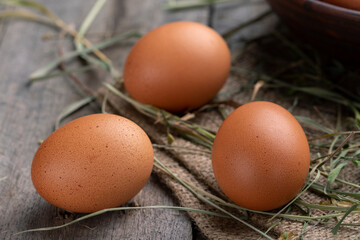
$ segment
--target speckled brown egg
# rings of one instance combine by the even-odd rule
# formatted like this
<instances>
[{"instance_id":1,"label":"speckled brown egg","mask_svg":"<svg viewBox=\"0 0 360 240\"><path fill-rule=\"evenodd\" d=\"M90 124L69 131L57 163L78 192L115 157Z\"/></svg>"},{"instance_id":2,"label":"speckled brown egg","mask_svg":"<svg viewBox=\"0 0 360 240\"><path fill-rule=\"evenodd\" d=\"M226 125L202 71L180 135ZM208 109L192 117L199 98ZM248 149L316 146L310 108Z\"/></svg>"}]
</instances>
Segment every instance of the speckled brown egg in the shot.
<instances>
[{"instance_id":1,"label":"speckled brown egg","mask_svg":"<svg viewBox=\"0 0 360 240\"><path fill-rule=\"evenodd\" d=\"M94 212L106 208L120 206L132 198L143 188L151 173L153 165L153 150L151 142L145 132L135 123L125 118L110 114L94 114L79 118L68 123L54 132L41 144L34 157L31 170L32 181L38 193L46 200L56 206L68 211L85 213Z\"/></svg>"},{"instance_id":2,"label":"speckled brown egg","mask_svg":"<svg viewBox=\"0 0 360 240\"><path fill-rule=\"evenodd\" d=\"M292 200L301 189L308 175L310 160L309 146L304 131L293 115L279 105L269 102L258 101L246 104L238 108L227 117L219 129L214 141L212 153L212 166L217 182L224 193L233 201L243 207L254 210L271 210L282 206Z\"/></svg>"},{"instance_id":3,"label":"speckled brown egg","mask_svg":"<svg viewBox=\"0 0 360 240\"><path fill-rule=\"evenodd\" d=\"M124 68L124 81L125 87L131 97L145 104L149 104L173 112L179 112L194 109L206 103L213 98L224 84L229 74L231 57L230 52L226 43L218 33L212 29L202 24L194 22L183 21L165 24L151 31L141 38L134 46L128 56Z\"/></svg>"}]
</instances>

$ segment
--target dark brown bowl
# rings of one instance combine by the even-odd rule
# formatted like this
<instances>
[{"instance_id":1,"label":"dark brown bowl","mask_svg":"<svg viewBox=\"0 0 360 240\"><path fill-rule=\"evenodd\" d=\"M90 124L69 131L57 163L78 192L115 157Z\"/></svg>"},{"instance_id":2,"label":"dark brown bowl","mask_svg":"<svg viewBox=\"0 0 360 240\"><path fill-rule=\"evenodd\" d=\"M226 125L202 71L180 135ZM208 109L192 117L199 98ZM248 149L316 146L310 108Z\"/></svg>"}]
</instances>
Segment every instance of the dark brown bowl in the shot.
<instances>
[{"instance_id":1,"label":"dark brown bowl","mask_svg":"<svg viewBox=\"0 0 360 240\"><path fill-rule=\"evenodd\" d=\"M360 61L360 11L352 10L340 7L317 0L267 0L273 9L279 16L298 37L304 40L323 52L336 57L346 58L352 60Z\"/></svg>"}]
</instances>

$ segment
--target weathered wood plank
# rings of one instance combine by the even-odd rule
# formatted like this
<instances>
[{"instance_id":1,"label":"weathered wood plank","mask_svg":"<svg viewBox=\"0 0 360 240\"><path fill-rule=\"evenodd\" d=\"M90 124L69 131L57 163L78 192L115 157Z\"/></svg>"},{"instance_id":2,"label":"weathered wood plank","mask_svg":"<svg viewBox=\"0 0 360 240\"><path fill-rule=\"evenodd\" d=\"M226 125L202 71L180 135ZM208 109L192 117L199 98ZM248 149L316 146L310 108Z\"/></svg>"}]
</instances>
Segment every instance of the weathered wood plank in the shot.
<instances>
[{"instance_id":1,"label":"weathered wood plank","mask_svg":"<svg viewBox=\"0 0 360 240\"><path fill-rule=\"evenodd\" d=\"M253 0L251 1L245 1L241 3L235 3L231 2L223 4L219 4L215 7L213 16L214 14L213 28L216 29L219 33L223 34L231 30L240 25L250 21L256 18L262 14L271 10L266 1L258 0ZM237 32L228 39L227 38L228 43L232 49L234 49L240 46L240 47L247 41L270 33L274 28L278 21L278 19L275 14L271 14L263 19L244 28Z\"/></svg>"}]
</instances>

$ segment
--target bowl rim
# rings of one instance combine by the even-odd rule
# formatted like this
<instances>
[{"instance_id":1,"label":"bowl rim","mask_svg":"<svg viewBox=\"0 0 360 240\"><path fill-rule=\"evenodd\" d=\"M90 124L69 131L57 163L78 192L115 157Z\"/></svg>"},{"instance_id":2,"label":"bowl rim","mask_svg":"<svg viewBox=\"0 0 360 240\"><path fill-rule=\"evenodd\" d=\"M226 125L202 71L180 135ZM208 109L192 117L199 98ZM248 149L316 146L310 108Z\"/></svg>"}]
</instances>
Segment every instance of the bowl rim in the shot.
<instances>
[{"instance_id":1,"label":"bowl rim","mask_svg":"<svg viewBox=\"0 0 360 240\"><path fill-rule=\"evenodd\" d=\"M332 15L339 16L353 20L358 20L360 24L360 11L346 8L336 5L319 0L287 0L296 2L299 6L306 8L304 9L315 11L313 12L324 14L324 13Z\"/></svg>"}]
</instances>

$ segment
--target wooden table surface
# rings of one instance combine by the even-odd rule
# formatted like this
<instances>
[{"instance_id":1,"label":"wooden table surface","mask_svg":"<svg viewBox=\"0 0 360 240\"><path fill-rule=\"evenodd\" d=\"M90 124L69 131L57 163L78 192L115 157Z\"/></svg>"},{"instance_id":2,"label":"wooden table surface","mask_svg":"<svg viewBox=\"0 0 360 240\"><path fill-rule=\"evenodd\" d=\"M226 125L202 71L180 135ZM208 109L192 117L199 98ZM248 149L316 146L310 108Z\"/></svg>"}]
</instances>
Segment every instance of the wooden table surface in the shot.
<instances>
[{"instance_id":1,"label":"wooden table surface","mask_svg":"<svg viewBox=\"0 0 360 240\"><path fill-rule=\"evenodd\" d=\"M58 33L54 28L38 23L15 19L1 19L0 24L0 180L0 239L197 239L201 238L186 213L172 210L136 210L108 213L58 230L28 233L14 236L13 234L28 229L58 225L68 222L81 215L64 212L53 206L39 196L32 185L30 173L32 159L39 145L39 140L44 139L54 130L54 122L64 107L84 97L67 77L58 77L29 85L28 78L30 74L57 57L58 45L62 46L65 52L72 49L72 41L70 37L60 40ZM222 33L260 14L268 9L268 5L262 1L252 1L252 4L241 5L241 1L217 5L212 9L205 7L180 11L164 11L165 0L109 0L99 14L86 35L94 44L115 34L130 30L138 30L144 33L166 22L181 20L190 20L212 25L218 32ZM94 0L61 1L54 0L40 1L68 24L78 28L95 2ZM145 187L132 201L144 206L149 205L178 205L170 191L153 175ZM244 30L232 38L233 47L240 43L240 39L248 39L272 30L277 18L273 16ZM115 67L120 71L134 40L121 43L104 51L113 62ZM79 78L87 85L95 89L108 78L104 70L98 69L79 75ZM70 116L65 122L83 115L99 112L99 106L93 104ZM6 6L0 6L0 10L13 9ZM73 61L69 66L77 66Z\"/></svg>"}]
</instances>

